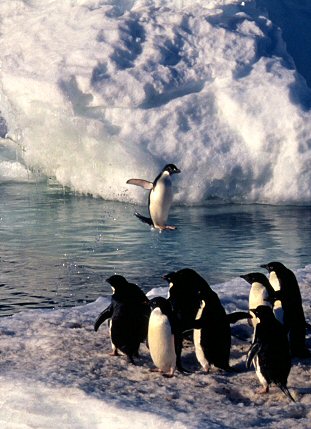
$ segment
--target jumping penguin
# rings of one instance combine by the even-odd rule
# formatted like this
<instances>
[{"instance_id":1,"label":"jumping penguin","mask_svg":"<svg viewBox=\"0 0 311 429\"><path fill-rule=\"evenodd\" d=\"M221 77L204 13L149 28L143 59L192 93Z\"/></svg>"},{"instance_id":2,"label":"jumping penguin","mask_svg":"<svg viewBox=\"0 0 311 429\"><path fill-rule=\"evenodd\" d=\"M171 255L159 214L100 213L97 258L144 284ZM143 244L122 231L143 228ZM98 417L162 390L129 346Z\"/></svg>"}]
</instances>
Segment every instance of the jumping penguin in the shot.
<instances>
[{"instance_id":1,"label":"jumping penguin","mask_svg":"<svg viewBox=\"0 0 311 429\"><path fill-rule=\"evenodd\" d=\"M176 366L175 334L176 324L170 302L166 299L162 297L156 297L150 300L151 314L150 314L148 330L148 346L152 360L158 371L162 373L163 376L168 377L173 377Z\"/></svg>"},{"instance_id":2,"label":"jumping penguin","mask_svg":"<svg viewBox=\"0 0 311 429\"><path fill-rule=\"evenodd\" d=\"M287 387L287 380L291 367L291 360L288 340L284 327L275 317L271 307L264 305L260 305L256 308L252 309L252 313L259 319L256 325L254 338L247 356L246 366L248 369L253 362L258 378L263 387L258 393L268 393L270 384L274 383L281 389L288 398L295 402Z\"/></svg>"},{"instance_id":3,"label":"jumping penguin","mask_svg":"<svg viewBox=\"0 0 311 429\"><path fill-rule=\"evenodd\" d=\"M148 206L150 217L146 217L136 212L135 214L141 221L150 225L157 229L163 230L167 229L172 230L177 228L174 226L166 225L166 223L173 198L171 175L181 172L174 164L167 164L153 182L154 183L141 179L130 179L125 183L143 187L145 189L150 191L149 195Z\"/></svg>"},{"instance_id":4,"label":"jumping penguin","mask_svg":"<svg viewBox=\"0 0 311 429\"><path fill-rule=\"evenodd\" d=\"M261 265L261 267L267 269L269 273L269 278L270 282L277 294L280 298L284 312L284 325L288 332L291 352L293 357L305 358L309 358L311 354L305 344L306 330L306 321L303 310L301 294L297 280L293 272L280 262L271 262L267 264Z\"/></svg>"},{"instance_id":5,"label":"jumping penguin","mask_svg":"<svg viewBox=\"0 0 311 429\"><path fill-rule=\"evenodd\" d=\"M145 341L147 336L149 313L150 315L149 301L144 293L136 284L130 283L122 276L118 275L114 275L106 280L111 286L113 291L111 299L111 303L99 316L95 322L94 328L95 332L105 320L109 319L109 327L112 346L112 355L117 356L119 350L127 356L129 362L134 363L133 357L138 355L139 346L141 342Z\"/></svg>"}]
</instances>

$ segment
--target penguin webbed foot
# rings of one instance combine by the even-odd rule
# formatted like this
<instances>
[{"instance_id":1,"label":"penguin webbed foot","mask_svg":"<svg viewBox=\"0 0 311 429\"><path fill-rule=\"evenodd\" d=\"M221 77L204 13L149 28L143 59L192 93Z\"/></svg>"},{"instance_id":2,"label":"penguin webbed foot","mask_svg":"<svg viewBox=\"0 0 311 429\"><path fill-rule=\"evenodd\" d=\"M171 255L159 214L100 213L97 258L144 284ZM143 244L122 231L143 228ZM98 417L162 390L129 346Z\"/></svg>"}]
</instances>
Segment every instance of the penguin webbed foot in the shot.
<instances>
[{"instance_id":1,"label":"penguin webbed foot","mask_svg":"<svg viewBox=\"0 0 311 429\"><path fill-rule=\"evenodd\" d=\"M162 373L162 376L165 378L172 378L174 375L175 374L170 372L168 373Z\"/></svg>"},{"instance_id":2,"label":"penguin webbed foot","mask_svg":"<svg viewBox=\"0 0 311 429\"><path fill-rule=\"evenodd\" d=\"M163 226L159 226L157 227L161 230L159 231L170 230L175 230L178 228L175 226L170 225L167 225Z\"/></svg>"},{"instance_id":3,"label":"penguin webbed foot","mask_svg":"<svg viewBox=\"0 0 311 429\"><path fill-rule=\"evenodd\" d=\"M114 349L113 351L109 353L109 356L115 356L113 357L121 356L117 349Z\"/></svg>"},{"instance_id":4,"label":"penguin webbed foot","mask_svg":"<svg viewBox=\"0 0 311 429\"><path fill-rule=\"evenodd\" d=\"M261 394L265 394L269 393L269 386L263 386L259 388L256 391L256 393Z\"/></svg>"},{"instance_id":5,"label":"penguin webbed foot","mask_svg":"<svg viewBox=\"0 0 311 429\"><path fill-rule=\"evenodd\" d=\"M156 372L161 373L161 375L165 378L172 378L174 374L175 370L175 368L171 368L169 372L163 372L161 369L157 368L150 368L150 372Z\"/></svg>"}]
</instances>

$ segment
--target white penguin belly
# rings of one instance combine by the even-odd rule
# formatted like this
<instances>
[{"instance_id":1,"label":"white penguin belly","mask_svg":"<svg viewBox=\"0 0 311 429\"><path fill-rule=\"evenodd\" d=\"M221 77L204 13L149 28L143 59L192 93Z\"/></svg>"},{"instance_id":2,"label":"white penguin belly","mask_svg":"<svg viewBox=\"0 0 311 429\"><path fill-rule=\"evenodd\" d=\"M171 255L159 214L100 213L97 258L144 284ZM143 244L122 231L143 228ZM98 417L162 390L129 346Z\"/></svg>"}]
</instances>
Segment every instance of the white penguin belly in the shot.
<instances>
[{"instance_id":1,"label":"white penguin belly","mask_svg":"<svg viewBox=\"0 0 311 429\"><path fill-rule=\"evenodd\" d=\"M259 364L259 360L258 356L255 356L254 360L253 358L253 363L255 368L256 374L259 380L259 381L264 388L266 388L268 387L268 383L266 379L263 375L261 371L260 365Z\"/></svg>"},{"instance_id":2,"label":"white penguin belly","mask_svg":"<svg viewBox=\"0 0 311 429\"><path fill-rule=\"evenodd\" d=\"M277 299L274 303L273 307L273 311L276 318L280 323L284 324L284 312L281 301ZM273 288L276 292L281 290L280 284L277 276L275 272L273 271L272 271L269 276L269 281Z\"/></svg>"},{"instance_id":3,"label":"white penguin belly","mask_svg":"<svg viewBox=\"0 0 311 429\"><path fill-rule=\"evenodd\" d=\"M249 295L249 309L254 309L258 307L260 305L264 305L272 307L271 303L268 300L268 293L266 289L262 284L258 282L254 282L251 287ZM258 322L256 317L251 318L251 324L253 325L254 329ZM250 313L254 316L252 312Z\"/></svg>"},{"instance_id":4,"label":"white penguin belly","mask_svg":"<svg viewBox=\"0 0 311 429\"><path fill-rule=\"evenodd\" d=\"M174 336L172 335L171 328L168 318L164 315L162 313L160 309L156 308L151 312L148 329L148 342L150 354L154 364L158 368L163 372L167 372L175 368L176 364L176 357L174 340Z\"/></svg>"},{"instance_id":5,"label":"white penguin belly","mask_svg":"<svg viewBox=\"0 0 311 429\"><path fill-rule=\"evenodd\" d=\"M193 338L195 349L196 358L202 367L205 371L208 371L209 365L209 364L205 356L204 350L202 349L201 342L201 329L194 329L193 334ZM200 320L203 310L205 306L205 302L203 301L202 301L199 309L196 316L196 320Z\"/></svg>"},{"instance_id":6,"label":"white penguin belly","mask_svg":"<svg viewBox=\"0 0 311 429\"><path fill-rule=\"evenodd\" d=\"M173 197L171 182L169 178L160 178L157 183L155 189L151 190L150 197L150 202L149 209L151 218L153 222L154 226L165 226L167 220Z\"/></svg>"},{"instance_id":7,"label":"white penguin belly","mask_svg":"<svg viewBox=\"0 0 311 429\"><path fill-rule=\"evenodd\" d=\"M280 284L276 274L274 271L272 271L269 276L269 281L275 291L280 291Z\"/></svg>"}]
</instances>

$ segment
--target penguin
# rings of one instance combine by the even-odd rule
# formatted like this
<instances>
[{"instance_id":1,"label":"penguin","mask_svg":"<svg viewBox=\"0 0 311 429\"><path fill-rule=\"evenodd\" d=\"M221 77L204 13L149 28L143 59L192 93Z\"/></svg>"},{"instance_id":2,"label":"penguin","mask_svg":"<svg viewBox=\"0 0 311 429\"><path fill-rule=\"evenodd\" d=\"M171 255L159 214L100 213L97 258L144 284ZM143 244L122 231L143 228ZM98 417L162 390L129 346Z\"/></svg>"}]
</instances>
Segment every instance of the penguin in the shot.
<instances>
[{"instance_id":1,"label":"penguin","mask_svg":"<svg viewBox=\"0 0 311 429\"><path fill-rule=\"evenodd\" d=\"M237 312L227 315L221 303L217 294L213 291L205 280L196 271L186 268L178 271L167 274L163 277L169 282L169 301L170 301L178 322L179 335L176 336L177 348L177 365L181 366L180 358L182 346L183 334L185 331L194 330L193 334L196 356L204 371L208 372L211 365L224 370L230 370L229 360L231 344L231 334L230 323L234 323L239 320L250 317L248 313L242 312Z\"/></svg>"},{"instance_id":2,"label":"penguin","mask_svg":"<svg viewBox=\"0 0 311 429\"><path fill-rule=\"evenodd\" d=\"M169 301L162 297L155 297L149 301L151 309L148 328L148 346L152 360L158 371L162 373L163 376L168 377L173 377L175 371L176 365L175 333L176 325L171 305Z\"/></svg>"},{"instance_id":3,"label":"penguin","mask_svg":"<svg viewBox=\"0 0 311 429\"><path fill-rule=\"evenodd\" d=\"M258 272L248 273L249 274L241 275L240 277L247 281L251 286L249 294L249 310L256 308L260 305L266 305L272 308L274 307L275 297L275 292L267 277L262 273ZM258 320L254 317L251 319L249 319L250 324L255 328ZM279 311L277 316L281 316L280 311Z\"/></svg>"},{"instance_id":4,"label":"penguin","mask_svg":"<svg viewBox=\"0 0 311 429\"><path fill-rule=\"evenodd\" d=\"M254 338L251 346L247 354L246 367L250 368L252 362L255 368L257 377L262 385L262 389L258 393L269 393L269 387L272 383L276 384L288 398L295 402L287 387L287 381L291 366L291 360L288 339L284 327L275 317L271 307L264 305L260 305L256 308L252 309L252 312L259 321L256 325Z\"/></svg>"},{"instance_id":5,"label":"penguin","mask_svg":"<svg viewBox=\"0 0 311 429\"><path fill-rule=\"evenodd\" d=\"M135 364L133 357L138 355L139 346L141 342L145 341L147 336L149 313L150 315L149 301L145 294L136 284L130 283L122 276L118 275L114 275L105 280L111 285L113 292L111 299L111 303L99 316L95 322L94 328L95 332L105 320L110 319L109 324L110 335L112 346L112 355L117 356L119 350L126 355L129 362Z\"/></svg>"},{"instance_id":6,"label":"penguin","mask_svg":"<svg viewBox=\"0 0 311 429\"><path fill-rule=\"evenodd\" d=\"M148 206L150 217L146 217L136 212L135 215L137 217L143 222L148 224L159 230L173 230L177 227L169 225L166 225L170 208L172 203L173 197L171 178L172 174L180 173L180 170L173 164L167 164L153 182L151 182L141 179L130 179L125 183L143 187L151 192L149 192Z\"/></svg>"},{"instance_id":7,"label":"penguin","mask_svg":"<svg viewBox=\"0 0 311 429\"><path fill-rule=\"evenodd\" d=\"M311 354L307 347L305 342L306 332L306 326L307 326L303 308L301 295L298 283L294 273L280 262L269 262L271 263L261 265L261 267L267 269L269 273L269 279L278 296L281 301L284 312L284 325L288 333L291 352L293 357L304 358L309 358Z\"/></svg>"},{"instance_id":8,"label":"penguin","mask_svg":"<svg viewBox=\"0 0 311 429\"><path fill-rule=\"evenodd\" d=\"M197 322L194 326L194 331L193 336L196 356L198 361L205 372L208 373L212 364L216 367L227 371L231 370L229 363L231 344L231 334L230 325L224 309L219 300L215 292L212 291L207 298L202 300L196 318Z\"/></svg>"}]
</instances>

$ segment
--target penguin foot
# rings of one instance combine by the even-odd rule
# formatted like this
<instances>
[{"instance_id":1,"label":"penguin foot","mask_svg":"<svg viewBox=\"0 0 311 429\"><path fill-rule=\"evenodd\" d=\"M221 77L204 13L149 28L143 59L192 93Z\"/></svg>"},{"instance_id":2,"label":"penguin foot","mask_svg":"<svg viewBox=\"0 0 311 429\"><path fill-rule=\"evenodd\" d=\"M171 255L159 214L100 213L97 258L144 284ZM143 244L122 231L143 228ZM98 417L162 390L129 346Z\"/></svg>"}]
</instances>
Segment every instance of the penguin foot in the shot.
<instances>
[{"instance_id":1,"label":"penguin foot","mask_svg":"<svg viewBox=\"0 0 311 429\"><path fill-rule=\"evenodd\" d=\"M162 373L163 377L168 378L172 378L174 376L175 368L176 367L172 367L172 369L171 367L168 373L163 373L163 375Z\"/></svg>"},{"instance_id":2,"label":"penguin foot","mask_svg":"<svg viewBox=\"0 0 311 429\"><path fill-rule=\"evenodd\" d=\"M166 225L164 226L159 226L155 227L157 228L161 231L168 230L176 230L177 228L176 226Z\"/></svg>"},{"instance_id":3,"label":"penguin foot","mask_svg":"<svg viewBox=\"0 0 311 429\"><path fill-rule=\"evenodd\" d=\"M267 394L269 391L269 386L264 386L262 387L257 389L256 392L259 394Z\"/></svg>"},{"instance_id":4,"label":"penguin foot","mask_svg":"<svg viewBox=\"0 0 311 429\"><path fill-rule=\"evenodd\" d=\"M174 373L170 374L172 373L162 373L162 376L165 378L172 378L173 377Z\"/></svg>"},{"instance_id":5,"label":"penguin foot","mask_svg":"<svg viewBox=\"0 0 311 429\"><path fill-rule=\"evenodd\" d=\"M113 351L109 353L109 356L120 356L120 355L117 349L114 349Z\"/></svg>"}]
</instances>

